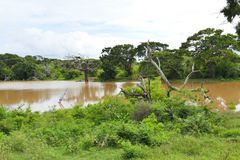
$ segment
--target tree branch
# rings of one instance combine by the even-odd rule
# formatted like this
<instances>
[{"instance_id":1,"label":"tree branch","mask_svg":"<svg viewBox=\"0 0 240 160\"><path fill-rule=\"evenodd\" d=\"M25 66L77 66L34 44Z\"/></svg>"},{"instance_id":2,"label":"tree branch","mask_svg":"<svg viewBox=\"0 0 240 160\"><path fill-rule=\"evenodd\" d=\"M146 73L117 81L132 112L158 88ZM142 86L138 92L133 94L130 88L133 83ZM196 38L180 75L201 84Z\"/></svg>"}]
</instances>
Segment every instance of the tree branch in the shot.
<instances>
[{"instance_id":1,"label":"tree branch","mask_svg":"<svg viewBox=\"0 0 240 160\"><path fill-rule=\"evenodd\" d=\"M182 89L187 85L188 81L192 75L193 73L200 72L199 70L195 70L195 64L193 63L192 67L192 71L189 73L185 79L184 83L183 84L180 88L181 89Z\"/></svg>"},{"instance_id":2,"label":"tree branch","mask_svg":"<svg viewBox=\"0 0 240 160\"><path fill-rule=\"evenodd\" d=\"M172 89L170 90L174 90L178 91L184 88L188 82L188 81L192 75L194 73L199 72L194 69L195 67L194 63L192 66L192 70L187 76L185 79L185 80L182 86L179 88L172 85L167 78L161 68L161 64L159 59L160 58L156 57L157 61L157 63L153 60L152 55L152 50L149 46L145 47L144 45L145 51L145 55L152 65L156 68L158 73L163 81L167 84L168 88Z\"/></svg>"}]
</instances>

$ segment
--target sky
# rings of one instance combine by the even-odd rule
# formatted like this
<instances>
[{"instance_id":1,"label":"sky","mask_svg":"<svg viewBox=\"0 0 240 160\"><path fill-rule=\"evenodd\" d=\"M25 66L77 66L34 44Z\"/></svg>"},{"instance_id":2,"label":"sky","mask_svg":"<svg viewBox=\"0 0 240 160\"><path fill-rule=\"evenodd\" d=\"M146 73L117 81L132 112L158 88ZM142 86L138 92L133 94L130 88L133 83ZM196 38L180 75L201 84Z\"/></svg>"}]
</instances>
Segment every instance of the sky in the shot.
<instances>
[{"instance_id":1,"label":"sky","mask_svg":"<svg viewBox=\"0 0 240 160\"><path fill-rule=\"evenodd\" d=\"M13 53L21 56L30 55L39 55L52 58L63 58L69 55L75 55L80 54L86 57L91 57L96 58L100 56L101 50L105 47L111 47L118 44L132 44L137 45L141 42L149 41L157 41L169 44L171 48L177 48L190 36L202 29L210 27L221 29L226 33L235 33L234 24L229 24L223 16L219 12L226 4L226 0L131 0L0 0L0 53Z\"/></svg>"}]
</instances>

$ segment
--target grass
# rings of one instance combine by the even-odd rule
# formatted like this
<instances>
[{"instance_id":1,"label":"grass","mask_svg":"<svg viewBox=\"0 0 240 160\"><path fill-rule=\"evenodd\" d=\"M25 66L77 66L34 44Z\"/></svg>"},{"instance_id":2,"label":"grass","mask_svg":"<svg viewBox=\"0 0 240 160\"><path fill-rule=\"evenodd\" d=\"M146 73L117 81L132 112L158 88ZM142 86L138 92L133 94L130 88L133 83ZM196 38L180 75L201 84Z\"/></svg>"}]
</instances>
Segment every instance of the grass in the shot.
<instances>
[{"instance_id":1,"label":"grass","mask_svg":"<svg viewBox=\"0 0 240 160\"><path fill-rule=\"evenodd\" d=\"M43 113L39 113L33 112L29 109L25 110L19 109L8 111L4 108L0 106L0 159L5 160L109 160L133 159L156 160L238 160L240 153L240 113L235 113L231 111L222 113L214 113L205 107L185 106L183 101L174 97L168 98L163 96L166 94L159 94L150 102L144 102L132 99L127 99L121 96L107 97L101 102L84 108L80 106L76 106L70 109L53 110ZM159 93L158 89L151 91ZM169 107L173 109L169 113ZM153 84L155 88L157 84Z\"/></svg>"},{"instance_id":2,"label":"grass","mask_svg":"<svg viewBox=\"0 0 240 160\"><path fill-rule=\"evenodd\" d=\"M201 160L239 160L239 153L240 141L230 141L226 139L223 139L210 136L197 137L187 136L182 137L176 137L166 144L161 145L160 147L145 147L142 153L146 155L144 158L136 158L134 159L157 160ZM123 159L122 156L123 150L119 148L118 149L108 148L101 148L103 149L96 148L92 148L88 151L82 150L77 153L73 154L65 154L64 151L58 148L51 148L46 151L48 152L43 159L64 160L119 160ZM26 155L30 153L15 153L11 153L9 159L18 160L23 160L32 156Z\"/></svg>"}]
</instances>

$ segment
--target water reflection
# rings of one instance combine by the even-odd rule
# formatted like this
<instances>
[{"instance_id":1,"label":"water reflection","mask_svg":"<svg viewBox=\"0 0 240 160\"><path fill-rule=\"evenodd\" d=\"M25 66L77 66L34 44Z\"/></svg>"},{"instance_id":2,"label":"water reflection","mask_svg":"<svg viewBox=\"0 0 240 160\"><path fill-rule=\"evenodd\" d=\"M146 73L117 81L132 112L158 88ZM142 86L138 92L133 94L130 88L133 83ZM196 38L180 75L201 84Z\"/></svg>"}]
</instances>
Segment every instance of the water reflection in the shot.
<instances>
[{"instance_id":1,"label":"water reflection","mask_svg":"<svg viewBox=\"0 0 240 160\"><path fill-rule=\"evenodd\" d=\"M26 82L0 82L0 104L1 104L10 108L15 108L21 106L24 108L31 106L32 111L45 111L51 108L60 108L62 104L66 108L80 103L84 105L91 103L95 103L102 99L103 97L119 93L121 87L126 86L132 85L135 83L127 82L122 83L120 82L115 83L107 82L109 83L92 82L86 83L82 82L64 81L35 81L33 82L30 81ZM63 98L61 104L58 103L60 98Z\"/></svg>"},{"instance_id":2,"label":"water reflection","mask_svg":"<svg viewBox=\"0 0 240 160\"><path fill-rule=\"evenodd\" d=\"M99 82L89 82L89 83L69 81L27 81L23 82L0 82L0 106L1 104L10 108L15 108L21 105L24 109L30 105L33 111L44 111L48 110L54 107L60 109L59 100L63 95L62 105L67 108L80 103L84 105L91 103L96 103L104 97L110 95L115 95L119 93L121 87L129 86L135 84L130 82L123 82L125 83L118 82L114 83L110 82L103 83ZM240 111L240 82L224 82L220 83L205 83L204 87L210 90L209 95L215 100L222 98L227 105L233 103L237 105L237 111ZM186 87L193 88L199 87L202 85L199 83L191 83ZM175 83L175 85L180 85L179 83Z\"/></svg>"}]
</instances>

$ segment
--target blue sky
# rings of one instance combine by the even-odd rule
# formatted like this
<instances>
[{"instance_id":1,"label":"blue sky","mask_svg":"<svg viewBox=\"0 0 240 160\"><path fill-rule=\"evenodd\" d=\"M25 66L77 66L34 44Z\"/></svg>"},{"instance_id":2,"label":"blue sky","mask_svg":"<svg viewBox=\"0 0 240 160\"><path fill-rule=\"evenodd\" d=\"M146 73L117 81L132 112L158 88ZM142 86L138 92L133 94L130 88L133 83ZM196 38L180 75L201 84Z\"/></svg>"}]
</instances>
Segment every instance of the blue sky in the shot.
<instances>
[{"instance_id":1,"label":"blue sky","mask_svg":"<svg viewBox=\"0 0 240 160\"><path fill-rule=\"evenodd\" d=\"M169 44L171 48L176 48L191 35L204 28L211 27L222 29L228 33L234 33L234 25L228 23L225 19L219 12L225 5L225 0L173 0L169 1L163 0L0 0L0 53L15 53L21 55L40 55L48 57L63 58L68 55L81 54L87 57L99 57L102 48L124 43L130 43L136 45L146 40L157 41Z\"/></svg>"}]
</instances>

